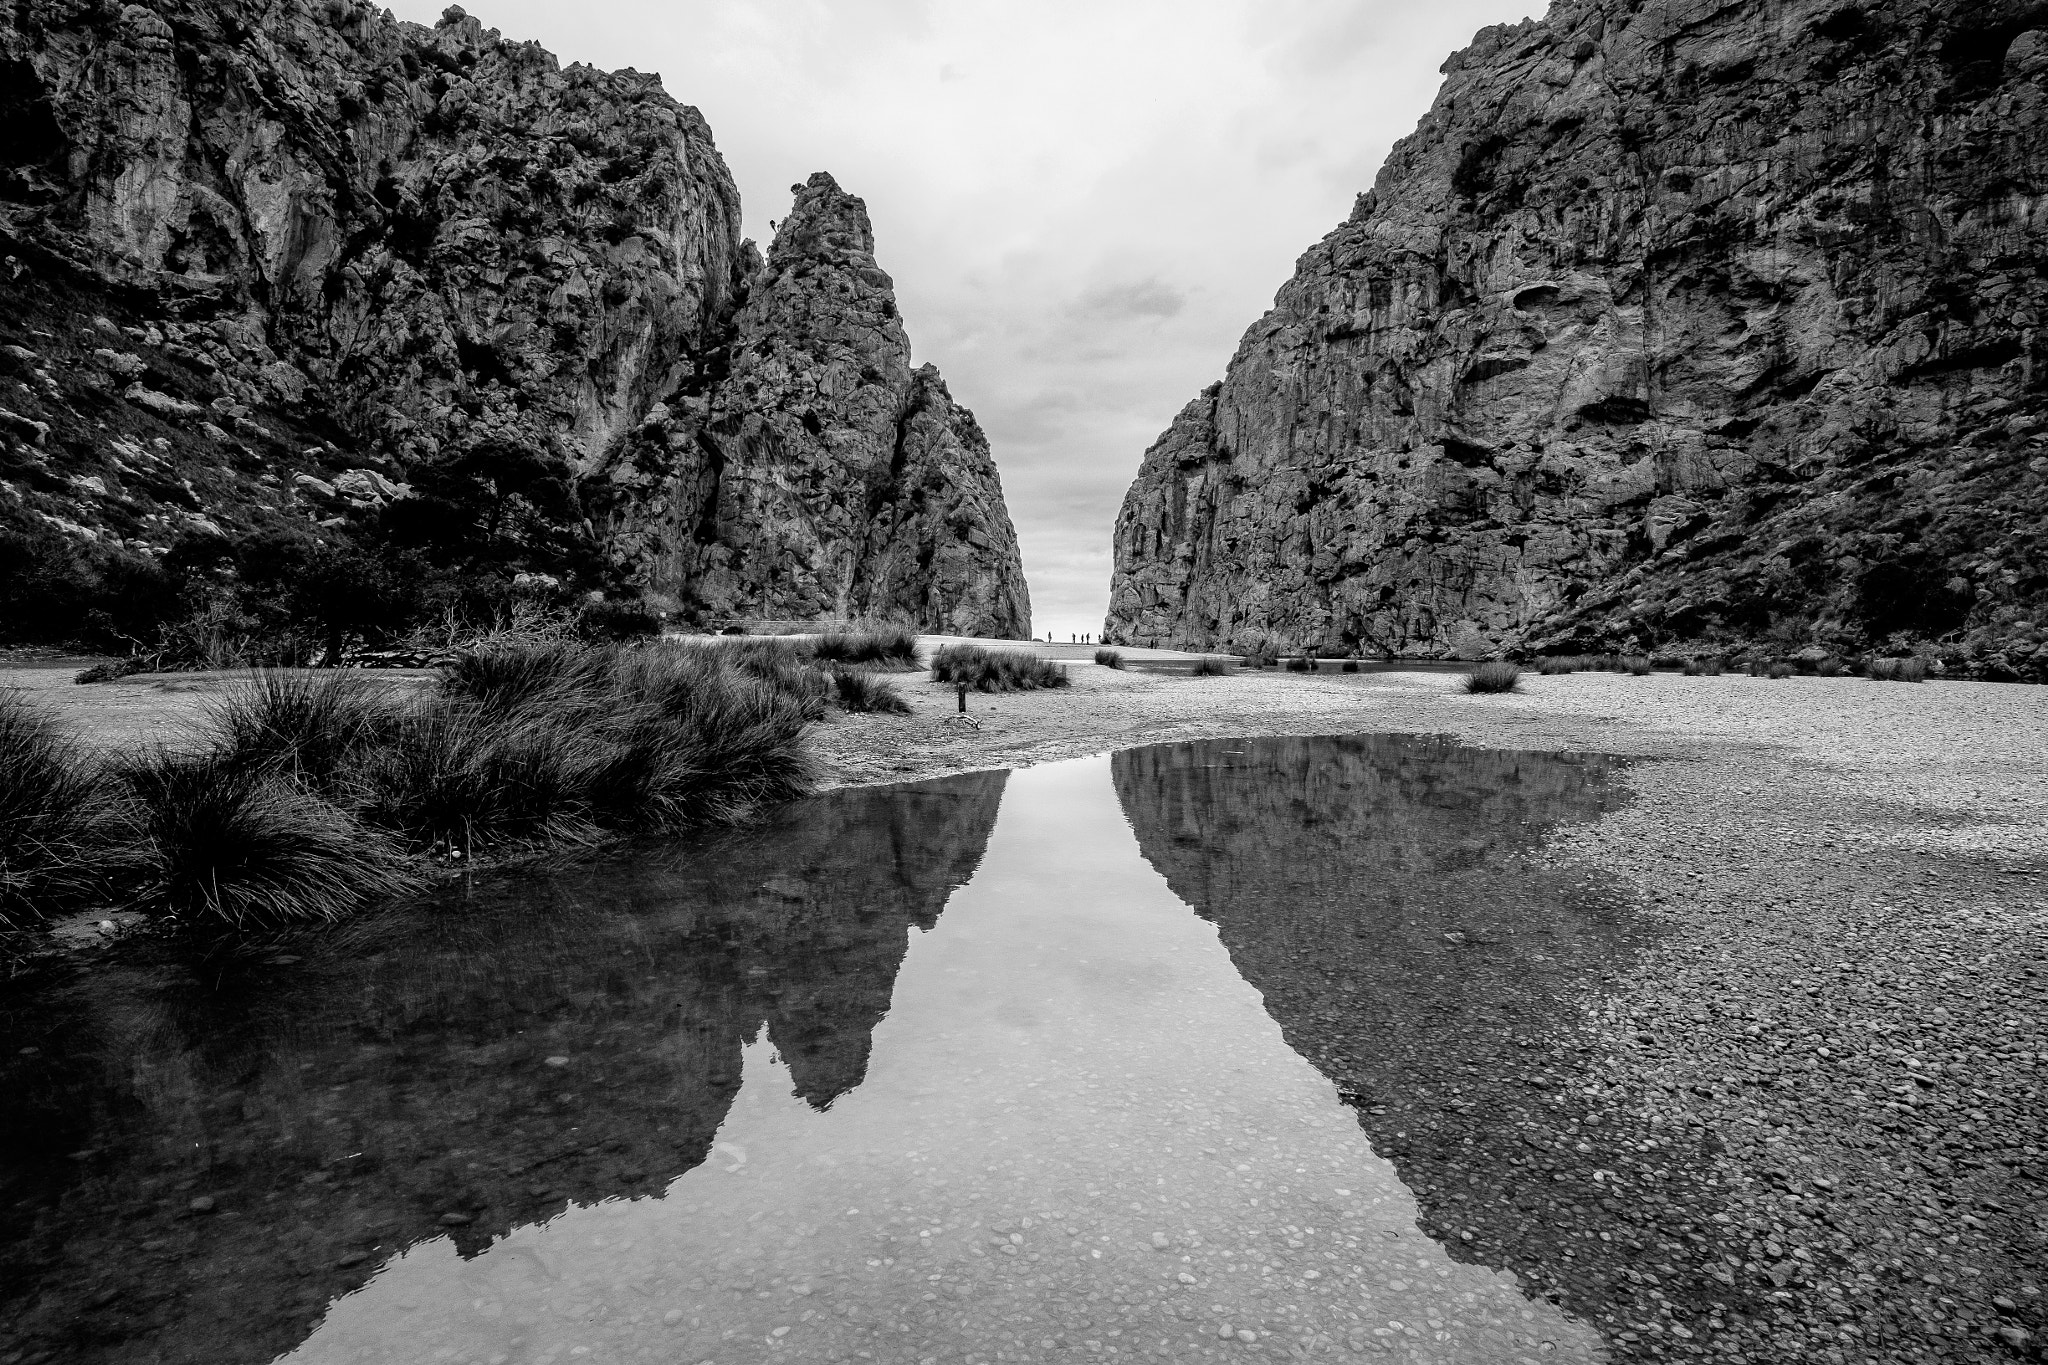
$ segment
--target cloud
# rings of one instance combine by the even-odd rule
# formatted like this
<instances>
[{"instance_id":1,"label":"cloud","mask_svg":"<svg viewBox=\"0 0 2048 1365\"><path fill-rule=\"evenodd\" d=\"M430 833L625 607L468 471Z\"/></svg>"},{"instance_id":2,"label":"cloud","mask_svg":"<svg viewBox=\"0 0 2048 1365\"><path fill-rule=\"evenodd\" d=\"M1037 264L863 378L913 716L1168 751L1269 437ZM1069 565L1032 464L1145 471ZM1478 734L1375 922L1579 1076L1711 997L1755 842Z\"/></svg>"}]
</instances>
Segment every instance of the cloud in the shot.
<instances>
[{"instance_id":1,"label":"cloud","mask_svg":"<svg viewBox=\"0 0 2048 1365\"><path fill-rule=\"evenodd\" d=\"M1187 302L1185 293L1156 279L1149 279L1116 285L1102 286L1086 291L1077 301L1077 311L1092 318L1170 318L1180 313Z\"/></svg>"},{"instance_id":2,"label":"cloud","mask_svg":"<svg viewBox=\"0 0 2048 1365\"><path fill-rule=\"evenodd\" d=\"M1143 452L1188 400L1215 378L1305 249L1343 219L1395 139L1411 131L1436 91L1440 63L1483 25L1520 20L1539 6L1525 0L1033 0L583 0L464 0L467 7L511 38L536 38L564 60L659 70L670 93L702 110L742 190L749 233L760 240L789 209L788 186L823 168L867 202L919 361L934 361L989 434L1021 540L1041 635L1099 631L1107 600L1113 518ZM400 17L431 23L445 0L397 0Z\"/></svg>"}]
</instances>

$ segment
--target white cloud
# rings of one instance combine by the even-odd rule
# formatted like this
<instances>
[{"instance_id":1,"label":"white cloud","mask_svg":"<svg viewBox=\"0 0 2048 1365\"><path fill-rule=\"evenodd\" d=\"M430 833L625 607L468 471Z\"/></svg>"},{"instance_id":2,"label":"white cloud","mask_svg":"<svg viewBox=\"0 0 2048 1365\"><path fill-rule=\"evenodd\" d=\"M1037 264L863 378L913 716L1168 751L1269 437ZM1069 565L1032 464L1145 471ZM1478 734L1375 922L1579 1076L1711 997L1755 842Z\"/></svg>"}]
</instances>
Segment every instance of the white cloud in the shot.
<instances>
[{"instance_id":1,"label":"white cloud","mask_svg":"<svg viewBox=\"0 0 2048 1365\"><path fill-rule=\"evenodd\" d=\"M1187 400L1220 375L1241 334L1267 306L1299 254L1345 216L1394 140L1411 130L1436 90L1440 63L1479 27L1539 11L1531 0L980 0L474 0L472 11L510 38L536 38L564 60L659 71L672 95L703 110L743 192L749 233L763 240L788 207L788 186L823 168L867 201L919 360L932 360L988 432L1021 537L1040 634L1099 631L1107 597L1112 519L1143 451ZM441 6L404 2L399 16L430 23Z\"/></svg>"}]
</instances>

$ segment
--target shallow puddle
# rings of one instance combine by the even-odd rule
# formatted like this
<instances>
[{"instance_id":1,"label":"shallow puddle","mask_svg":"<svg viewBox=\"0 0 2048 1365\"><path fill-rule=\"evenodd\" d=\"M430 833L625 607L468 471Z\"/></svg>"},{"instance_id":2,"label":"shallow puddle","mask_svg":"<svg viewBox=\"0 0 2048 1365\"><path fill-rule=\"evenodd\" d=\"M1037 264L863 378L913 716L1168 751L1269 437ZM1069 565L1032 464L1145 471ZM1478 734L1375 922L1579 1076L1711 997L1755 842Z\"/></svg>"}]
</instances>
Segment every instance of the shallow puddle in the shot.
<instances>
[{"instance_id":1,"label":"shallow puddle","mask_svg":"<svg viewBox=\"0 0 2048 1365\"><path fill-rule=\"evenodd\" d=\"M1473 1362L1601 1358L1596 1334L1497 1270L1456 1261L1417 1228L1417 1205L1331 1082L1292 1049L1211 922L1194 914L1138 844L1172 810L1138 790L1165 774L1245 765L1301 788L1239 809L1245 818L1331 821L1351 798L1271 760L1282 744L1338 753L1365 740L1168 747L1110 759L827 795L743 833L706 836L628 868L612 864L505 882L464 901L290 948L207 990L164 966L128 966L13 1003L9 1076L31 1103L11 1125L4 1333L53 1359L560 1362L588 1360L960 1362L1297 1355ZM1427 803L1399 810L1389 788L1380 818L1429 823Z\"/></svg>"}]
</instances>

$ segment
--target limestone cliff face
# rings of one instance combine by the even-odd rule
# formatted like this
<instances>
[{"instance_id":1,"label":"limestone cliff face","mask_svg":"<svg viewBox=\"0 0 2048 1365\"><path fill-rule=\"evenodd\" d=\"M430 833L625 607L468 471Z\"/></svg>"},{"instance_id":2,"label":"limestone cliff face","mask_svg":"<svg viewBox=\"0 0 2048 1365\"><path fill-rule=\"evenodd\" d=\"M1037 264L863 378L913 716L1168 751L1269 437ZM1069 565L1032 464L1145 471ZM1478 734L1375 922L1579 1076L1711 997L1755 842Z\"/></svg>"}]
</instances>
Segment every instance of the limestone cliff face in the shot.
<instances>
[{"instance_id":1,"label":"limestone cliff face","mask_svg":"<svg viewBox=\"0 0 2048 1365\"><path fill-rule=\"evenodd\" d=\"M1149 450L1118 518L1109 639L1209 646L1263 637L1331 652L1484 653L1500 649L1751 644L1845 650L1925 642L1989 676L2048 676L2048 443L2042 183L2048 171L2048 7L2020 0L1559 0L1545 21L1487 30L1448 63L1440 96L1344 223L1309 252L1228 367Z\"/></svg>"},{"instance_id":2,"label":"limestone cliff face","mask_svg":"<svg viewBox=\"0 0 2048 1365\"><path fill-rule=\"evenodd\" d=\"M153 0L149 5L55 0L0 11L0 333L0 509L129 550L158 552L181 535L321 519L399 496L422 468L490 481L533 513L586 540L601 530L579 495L656 416L708 398L727 371L742 385L776 348L808 353L823 338L864 335L890 296L886 275L851 296L775 286L734 330L760 257L740 236L740 197L700 115L665 94L656 75L568 67L452 8L430 29L353 0ZM866 564L907 617L1022 632L1021 571L986 447L933 375L891 376L893 398L871 410L859 387L757 392L763 429L799 421L773 404L800 396L821 430L866 429L875 412L926 414L903 464L922 491L934 478L946 492L814 525L811 566L828 582L843 564ZM727 615L762 614L770 582L641 532L654 518L620 506L607 478L602 522L632 536L632 546L592 545L623 579L679 599L714 600ZM782 552L788 528L763 528L776 550L759 550L745 516L770 509L737 496L719 519L721 542L744 560ZM868 457L828 439L816 459ZM810 473L873 484L866 467ZM702 592L679 573L702 571L715 580ZM738 393L716 405L721 415L745 408ZM787 253L823 263L818 243ZM847 593L812 594L828 610ZM908 354L899 323L886 339Z\"/></svg>"},{"instance_id":3,"label":"limestone cliff face","mask_svg":"<svg viewBox=\"0 0 2048 1365\"><path fill-rule=\"evenodd\" d=\"M1015 637L1029 634L1030 610L1016 542L987 444L971 413L955 404L934 366L914 368L889 277L875 262L873 234L864 204L821 173L795 189L796 200L734 321L724 374L704 389L656 410L605 472L617 509L611 541L622 553L648 556L652 582L714 620L752 602L765 614L797 618L871 616L942 632Z\"/></svg>"}]
</instances>

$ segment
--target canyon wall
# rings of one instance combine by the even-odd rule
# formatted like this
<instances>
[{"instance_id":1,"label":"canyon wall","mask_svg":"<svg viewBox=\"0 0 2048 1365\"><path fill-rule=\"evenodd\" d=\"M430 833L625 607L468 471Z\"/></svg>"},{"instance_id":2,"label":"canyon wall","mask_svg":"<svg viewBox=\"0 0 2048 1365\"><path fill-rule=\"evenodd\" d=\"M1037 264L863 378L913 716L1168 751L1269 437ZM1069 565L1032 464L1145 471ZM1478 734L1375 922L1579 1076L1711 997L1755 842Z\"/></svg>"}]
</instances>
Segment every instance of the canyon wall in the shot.
<instances>
[{"instance_id":1,"label":"canyon wall","mask_svg":"<svg viewBox=\"0 0 2048 1365\"><path fill-rule=\"evenodd\" d=\"M1191 401L1149 451L1118 517L1108 640L1211 648L1262 641L1338 654L1464 655L1593 649L1926 650L1988 677L2048 677L2048 446L2043 183L2048 177L2048 6L2029 0L1560 0L1543 21L1491 28L1448 61L1437 101L1340 226L1302 257L1271 311L1246 333L1222 381Z\"/></svg>"},{"instance_id":2,"label":"canyon wall","mask_svg":"<svg viewBox=\"0 0 2048 1365\"><path fill-rule=\"evenodd\" d=\"M0 15L0 514L106 548L154 556L184 538L310 526L429 491L487 521L490 537L533 552L510 569L584 565L582 580L644 594L694 620L851 614L999 635L1029 630L1023 581L994 466L970 416L952 405L934 371L907 372L908 346L858 202L832 190L831 212L791 214L819 230L768 263L741 236L740 196L700 114L666 95L656 75L561 66L536 44L509 41L454 6L430 29L353 0L51 0ZM618 479L648 434L701 409L732 428L823 436L791 471L794 441L749 434L660 479ZM778 352L812 356L844 335L888 372L881 394L831 381L804 391L756 386ZM840 260L845 235L859 236L858 290L792 294L791 270ZM746 568L788 554L790 516L806 521L807 581ZM804 508L775 505L759 488L803 482Z\"/></svg>"}]
</instances>

